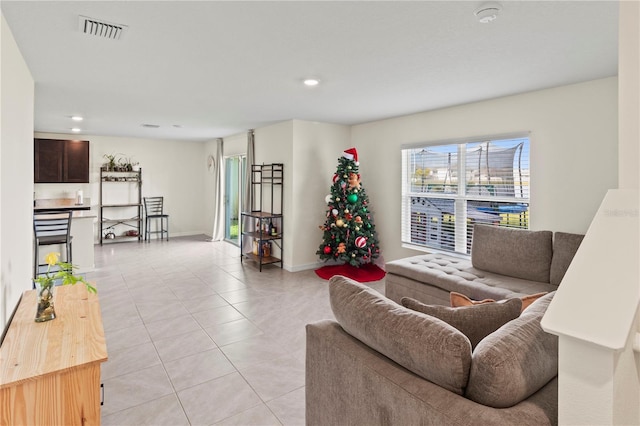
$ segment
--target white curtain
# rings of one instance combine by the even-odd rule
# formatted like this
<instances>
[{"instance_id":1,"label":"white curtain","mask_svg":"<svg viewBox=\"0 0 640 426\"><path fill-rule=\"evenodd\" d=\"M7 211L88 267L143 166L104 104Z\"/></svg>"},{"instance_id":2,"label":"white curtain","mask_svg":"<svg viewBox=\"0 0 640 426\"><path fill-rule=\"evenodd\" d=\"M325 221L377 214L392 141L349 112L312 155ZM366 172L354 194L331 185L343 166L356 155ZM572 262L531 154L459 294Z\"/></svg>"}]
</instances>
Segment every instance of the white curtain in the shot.
<instances>
[{"instance_id":1,"label":"white curtain","mask_svg":"<svg viewBox=\"0 0 640 426\"><path fill-rule=\"evenodd\" d=\"M214 176L214 211L213 220L212 241L219 241L224 239L225 235L224 212L224 170L223 147L223 139L219 138L216 142L216 153L214 158L209 158L209 162Z\"/></svg>"},{"instance_id":2,"label":"white curtain","mask_svg":"<svg viewBox=\"0 0 640 426\"><path fill-rule=\"evenodd\" d=\"M252 208L252 198L253 198L251 181L252 175L252 170L255 159L255 155L254 130L252 129L247 132L246 173L244 181L244 191L242 203L242 211L250 211ZM244 235L242 245L245 252L252 250L252 238ZM255 223L252 222L251 218L245 218L242 224L242 229L249 230L255 228Z\"/></svg>"}]
</instances>

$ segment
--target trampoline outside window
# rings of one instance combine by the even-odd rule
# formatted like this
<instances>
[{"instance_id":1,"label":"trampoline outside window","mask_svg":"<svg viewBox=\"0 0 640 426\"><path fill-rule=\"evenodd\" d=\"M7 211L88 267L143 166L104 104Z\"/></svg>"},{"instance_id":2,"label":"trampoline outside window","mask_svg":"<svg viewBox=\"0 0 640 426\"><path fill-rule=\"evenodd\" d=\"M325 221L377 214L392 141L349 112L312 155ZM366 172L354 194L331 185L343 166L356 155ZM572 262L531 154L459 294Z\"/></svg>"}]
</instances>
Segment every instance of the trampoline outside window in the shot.
<instances>
[{"instance_id":1,"label":"trampoline outside window","mask_svg":"<svg viewBox=\"0 0 640 426\"><path fill-rule=\"evenodd\" d=\"M473 225L478 223L527 229L529 225L530 192L529 151L530 142L528 136L519 136L448 143L403 146L402 153L403 184L402 189L402 243L414 248L434 249L465 254L470 254Z\"/></svg>"}]
</instances>

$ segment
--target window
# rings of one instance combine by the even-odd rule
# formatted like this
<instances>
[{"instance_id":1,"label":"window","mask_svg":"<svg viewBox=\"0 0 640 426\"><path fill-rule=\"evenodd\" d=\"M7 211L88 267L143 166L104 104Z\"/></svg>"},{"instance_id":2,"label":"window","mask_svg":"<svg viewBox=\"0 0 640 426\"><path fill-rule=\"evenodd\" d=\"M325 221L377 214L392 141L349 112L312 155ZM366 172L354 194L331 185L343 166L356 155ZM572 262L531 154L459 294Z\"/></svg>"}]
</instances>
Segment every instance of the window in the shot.
<instances>
[{"instance_id":1,"label":"window","mask_svg":"<svg viewBox=\"0 0 640 426\"><path fill-rule=\"evenodd\" d=\"M466 254L470 254L473 225L484 224L529 229L530 188L529 157L529 137L520 135L516 137L488 139L442 144L402 147L402 242L414 248L428 248Z\"/></svg>"}]
</instances>

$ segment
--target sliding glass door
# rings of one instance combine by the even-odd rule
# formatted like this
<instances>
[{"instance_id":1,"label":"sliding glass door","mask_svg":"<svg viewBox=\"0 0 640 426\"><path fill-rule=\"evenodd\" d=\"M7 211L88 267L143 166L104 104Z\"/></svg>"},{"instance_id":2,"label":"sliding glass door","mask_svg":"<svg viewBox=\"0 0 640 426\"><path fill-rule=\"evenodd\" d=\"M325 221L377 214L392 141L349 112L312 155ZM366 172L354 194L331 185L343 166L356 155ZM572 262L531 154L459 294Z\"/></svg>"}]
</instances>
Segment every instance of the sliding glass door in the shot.
<instances>
[{"instance_id":1,"label":"sliding glass door","mask_svg":"<svg viewBox=\"0 0 640 426\"><path fill-rule=\"evenodd\" d=\"M225 240L237 245L239 245L240 227L240 213L242 206L242 201L246 168L246 156L242 155L238 156L233 156L225 158Z\"/></svg>"}]
</instances>

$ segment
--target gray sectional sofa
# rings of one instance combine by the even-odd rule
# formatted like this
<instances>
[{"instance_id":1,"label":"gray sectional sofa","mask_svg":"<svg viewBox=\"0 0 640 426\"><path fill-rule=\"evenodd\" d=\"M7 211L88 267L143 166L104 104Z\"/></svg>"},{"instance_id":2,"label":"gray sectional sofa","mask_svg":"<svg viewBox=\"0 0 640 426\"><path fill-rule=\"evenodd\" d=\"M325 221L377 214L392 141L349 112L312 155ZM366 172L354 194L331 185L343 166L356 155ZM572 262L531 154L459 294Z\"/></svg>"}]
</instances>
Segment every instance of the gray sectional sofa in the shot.
<instances>
[{"instance_id":1,"label":"gray sectional sofa","mask_svg":"<svg viewBox=\"0 0 640 426\"><path fill-rule=\"evenodd\" d=\"M367 286L340 276L333 277L329 284L330 301L336 320L327 320L307 325L306 368L306 424L311 425L553 425L558 423L557 379L558 357L557 337L543 331L540 322L582 239L582 235L475 226L471 260L437 254L417 256L387 263L386 297ZM449 307L451 290L473 299L492 299L501 301L458 308ZM524 309L522 296L548 291Z\"/></svg>"},{"instance_id":2,"label":"gray sectional sofa","mask_svg":"<svg viewBox=\"0 0 640 426\"><path fill-rule=\"evenodd\" d=\"M582 240L584 235L546 231L532 231L482 225L475 225L470 260L445 254L425 254L388 262L386 266L385 296L399 303L402 297L411 297L424 303L449 305L451 291L463 294L474 300L491 299L498 300L556 290L562 279Z\"/></svg>"},{"instance_id":3,"label":"gray sectional sofa","mask_svg":"<svg viewBox=\"0 0 640 426\"><path fill-rule=\"evenodd\" d=\"M437 312L430 311L432 315L400 305L368 287L344 277L336 276L330 280L330 302L337 321L327 320L307 325L306 374L306 425L557 425L557 337L543 332L540 321L554 293L550 293L538 299L520 314L521 302L517 297L506 302L456 308L434 306L450 313L463 314L466 325L459 329L439 318ZM461 330L475 329L487 314L473 315L477 308L508 310L506 319L517 316L472 345L471 340ZM415 300L403 299L417 305Z\"/></svg>"}]
</instances>

